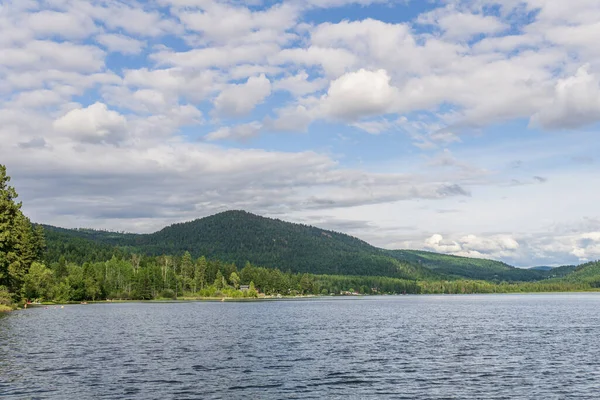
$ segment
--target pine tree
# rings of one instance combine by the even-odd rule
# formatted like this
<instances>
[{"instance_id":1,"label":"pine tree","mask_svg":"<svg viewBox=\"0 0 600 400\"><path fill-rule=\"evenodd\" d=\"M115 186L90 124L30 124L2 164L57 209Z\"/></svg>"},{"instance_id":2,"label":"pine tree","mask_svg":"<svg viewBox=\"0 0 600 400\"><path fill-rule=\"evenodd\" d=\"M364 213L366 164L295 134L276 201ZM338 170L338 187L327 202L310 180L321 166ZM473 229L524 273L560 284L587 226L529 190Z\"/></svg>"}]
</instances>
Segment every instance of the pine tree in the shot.
<instances>
[{"instance_id":1,"label":"pine tree","mask_svg":"<svg viewBox=\"0 0 600 400\"><path fill-rule=\"evenodd\" d=\"M183 284L182 291L184 291L191 288L193 281L192 279L194 274L194 266L190 252L186 251L183 256L181 262L181 270L182 280Z\"/></svg>"},{"instance_id":2,"label":"pine tree","mask_svg":"<svg viewBox=\"0 0 600 400\"><path fill-rule=\"evenodd\" d=\"M35 251L35 256L37 260L43 260L46 252L47 248L44 231L43 227L40 225L35 225L32 235L34 251Z\"/></svg>"},{"instance_id":3,"label":"pine tree","mask_svg":"<svg viewBox=\"0 0 600 400\"><path fill-rule=\"evenodd\" d=\"M18 271L20 262L18 251L19 251L19 244L17 240L17 221L21 214L21 203L17 203L15 200L18 196L14 188L9 186L10 178L6 173L6 167L0 164L0 286L6 286L10 292L15 293L15 283L11 276L11 271Z\"/></svg>"},{"instance_id":4,"label":"pine tree","mask_svg":"<svg viewBox=\"0 0 600 400\"><path fill-rule=\"evenodd\" d=\"M195 266L195 276L194 276L196 288L203 289L206 282L206 277L207 267L208 267L206 258L203 256L196 261Z\"/></svg>"},{"instance_id":5,"label":"pine tree","mask_svg":"<svg viewBox=\"0 0 600 400\"><path fill-rule=\"evenodd\" d=\"M21 211L21 203L15 202L18 195L13 187L9 185L10 179L4 165L0 165L0 286L4 286L17 299L21 293L21 288L31 265L36 261L40 260L45 247L43 232L38 229L34 230L29 220Z\"/></svg>"}]
</instances>

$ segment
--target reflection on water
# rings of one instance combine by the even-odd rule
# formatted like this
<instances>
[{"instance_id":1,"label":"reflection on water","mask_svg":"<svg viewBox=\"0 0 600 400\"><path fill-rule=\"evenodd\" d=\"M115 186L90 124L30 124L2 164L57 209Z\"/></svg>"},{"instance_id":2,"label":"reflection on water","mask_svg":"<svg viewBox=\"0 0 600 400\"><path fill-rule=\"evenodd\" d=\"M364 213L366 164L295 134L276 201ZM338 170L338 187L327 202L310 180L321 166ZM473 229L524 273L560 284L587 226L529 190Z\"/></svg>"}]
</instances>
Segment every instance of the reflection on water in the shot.
<instances>
[{"instance_id":1,"label":"reflection on water","mask_svg":"<svg viewBox=\"0 0 600 400\"><path fill-rule=\"evenodd\" d=\"M62 309L36 308L0 316L0 396L11 398L170 398L249 399L316 398L424 398L551 399L595 398L600 386L600 294L557 294L550 295L399 296L395 297L329 298L315 300L237 303L139 303L66 306Z\"/></svg>"}]
</instances>

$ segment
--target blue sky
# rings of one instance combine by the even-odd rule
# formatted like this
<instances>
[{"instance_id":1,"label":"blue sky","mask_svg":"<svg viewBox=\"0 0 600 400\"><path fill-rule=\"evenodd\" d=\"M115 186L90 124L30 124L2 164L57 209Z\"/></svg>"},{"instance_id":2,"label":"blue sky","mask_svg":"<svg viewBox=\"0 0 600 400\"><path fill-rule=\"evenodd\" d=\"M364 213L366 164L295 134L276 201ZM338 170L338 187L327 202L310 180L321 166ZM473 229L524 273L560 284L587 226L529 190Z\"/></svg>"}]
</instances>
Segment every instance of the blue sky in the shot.
<instances>
[{"instance_id":1,"label":"blue sky","mask_svg":"<svg viewBox=\"0 0 600 400\"><path fill-rule=\"evenodd\" d=\"M600 258L599 176L600 54L597 44L600 3L589 0L502 0L385 1L359 0L222 1L216 0L13 0L0 4L0 162L6 164L28 215L35 221L68 227L87 227L142 232L231 209L243 209L260 214L346 232L383 247L423 249L459 255L499 259L520 266L573 264Z\"/></svg>"}]
</instances>

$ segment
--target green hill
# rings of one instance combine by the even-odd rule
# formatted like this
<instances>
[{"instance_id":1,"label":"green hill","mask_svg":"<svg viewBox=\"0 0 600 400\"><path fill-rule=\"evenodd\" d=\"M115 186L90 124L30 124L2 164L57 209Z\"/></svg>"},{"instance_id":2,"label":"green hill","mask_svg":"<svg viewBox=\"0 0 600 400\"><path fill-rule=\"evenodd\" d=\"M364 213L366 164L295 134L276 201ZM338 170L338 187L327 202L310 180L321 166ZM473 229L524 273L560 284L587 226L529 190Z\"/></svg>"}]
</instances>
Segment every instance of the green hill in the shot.
<instances>
[{"instance_id":1,"label":"green hill","mask_svg":"<svg viewBox=\"0 0 600 400\"><path fill-rule=\"evenodd\" d=\"M580 266L559 267L562 268L568 268L567 273L554 279L571 283L582 284L589 284L593 288L600 288L600 261L596 261L578 265Z\"/></svg>"},{"instance_id":2,"label":"green hill","mask_svg":"<svg viewBox=\"0 0 600 400\"><path fill-rule=\"evenodd\" d=\"M229 262L242 266L247 262L272 268L317 274L343 275L384 276L409 279L467 279L497 281L532 281L544 279L552 272L516 268L498 261L453 256L414 250L386 250L375 247L357 238L341 233L259 216L243 211L227 211L201 219L172 225L152 234L130 234L84 229L74 230L45 226L49 251L49 261L56 261L61 255L74 262L97 261L113 251L142 253L147 255L182 254L187 250L195 257L204 256Z\"/></svg>"},{"instance_id":3,"label":"green hill","mask_svg":"<svg viewBox=\"0 0 600 400\"><path fill-rule=\"evenodd\" d=\"M553 267L547 266L535 266L528 269L534 270L543 271L549 271L553 269Z\"/></svg>"},{"instance_id":4,"label":"green hill","mask_svg":"<svg viewBox=\"0 0 600 400\"><path fill-rule=\"evenodd\" d=\"M297 272L338 275L362 275L385 276L409 279L442 278L422 266L402 261L386 255L384 251L348 235L300 224L294 224L274 219L266 218L242 211L229 211L193 221L172 225L152 234L129 234L83 229L74 230L45 226L49 252L49 261L56 261L59 256L71 257L76 262L95 261L97 257L87 260L81 257L86 254L95 255L104 254L108 248L117 248L122 252L137 252L149 255L182 254L188 250L194 257L205 256L243 266L248 260L253 264Z\"/></svg>"},{"instance_id":5,"label":"green hill","mask_svg":"<svg viewBox=\"0 0 600 400\"><path fill-rule=\"evenodd\" d=\"M505 263L493 260L463 257L447 255L424 251L412 250L395 250L387 253L400 260L416 263L438 273L454 277L493 281L532 281L544 279L547 273L542 271L528 269L516 268Z\"/></svg>"}]
</instances>

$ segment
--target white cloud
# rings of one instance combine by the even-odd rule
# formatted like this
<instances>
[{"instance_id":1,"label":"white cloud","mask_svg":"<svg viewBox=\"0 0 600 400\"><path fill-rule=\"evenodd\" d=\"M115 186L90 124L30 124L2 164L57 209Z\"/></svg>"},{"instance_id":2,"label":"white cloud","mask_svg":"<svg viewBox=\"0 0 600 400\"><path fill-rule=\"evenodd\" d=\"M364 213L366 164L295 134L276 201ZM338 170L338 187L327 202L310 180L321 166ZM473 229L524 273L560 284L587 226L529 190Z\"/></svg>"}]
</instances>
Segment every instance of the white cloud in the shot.
<instances>
[{"instance_id":1,"label":"white cloud","mask_svg":"<svg viewBox=\"0 0 600 400\"><path fill-rule=\"evenodd\" d=\"M208 2L200 5L201 10L179 9L175 12L188 29L199 32L202 40L206 43L229 44L237 42L247 43L252 41L259 42L273 41L277 42L286 37L285 31L293 27L298 16L297 8L289 4L277 4L265 10L253 11L245 7L235 6L213 2Z\"/></svg>"},{"instance_id":2,"label":"white cloud","mask_svg":"<svg viewBox=\"0 0 600 400\"><path fill-rule=\"evenodd\" d=\"M223 140L246 140L255 137L260 133L262 126L259 122L251 122L251 123L232 126L225 126L218 129L206 135L205 139L210 141Z\"/></svg>"},{"instance_id":3,"label":"white cloud","mask_svg":"<svg viewBox=\"0 0 600 400\"><path fill-rule=\"evenodd\" d=\"M124 82L127 86L139 88L151 88L160 91L165 94L172 94L181 96L191 101L200 102L206 98L212 93L217 90L217 85L223 81L218 72L210 70L201 70L181 68L173 68L149 70L147 67L133 70L126 70L124 73Z\"/></svg>"},{"instance_id":4,"label":"white cloud","mask_svg":"<svg viewBox=\"0 0 600 400\"><path fill-rule=\"evenodd\" d=\"M103 4L99 2L78 2L73 4L73 9L86 14L106 25L109 29L119 31L124 31L133 35L154 37L168 33L176 33L180 31L175 22L155 10L146 10L133 2L131 6L120 2L107 2Z\"/></svg>"},{"instance_id":5,"label":"white cloud","mask_svg":"<svg viewBox=\"0 0 600 400\"><path fill-rule=\"evenodd\" d=\"M454 253L458 252L462 250L461 245L454 241L445 241L442 235L438 234L434 234L429 238L425 240L425 247L433 250L437 252L446 253Z\"/></svg>"},{"instance_id":6,"label":"white cloud","mask_svg":"<svg viewBox=\"0 0 600 400\"><path fill-rule=\"evenodd\" d=\"M551 102L543 109L534 115L531 120L532 124L540 126L547 129L571 129L580 127L600 120L600 77L589 72L589 65L585 65L578 69L575 75L558 81L554 90L554 95Z\"/></svg>"},{"instance_id":7,"label":"white cloud","mask_svg":"<svg viewBox=\"0 0 600 400\"><path fill-rule=\"evenodd\" d=\"M508 235L494 235L487 237L480 237L472 234L462 237L458 241L450 240L445 240L443 236L439 234L435 234L424 241L424 247L435 252L467 257L496 259L509 257L516 254L520 247L519 243L512 237Z\"/></svg>"},{"instance_id":8,"label":"white cloud","mask_svg":"<svg viewBox=\"0 0 600 400\"><path fill-rule=\"evenodd\" d=\"M263 102L271 93L271 84L268 78L263 74L257 77L251 77L244 83L231 85L221 91L214 101L216 115L228 117L236 117L245 115L251 112L255 106Z\"/></svg>"},{"instance_id":9,"label":"white cloud","mask_svg":"<svg viewBox=\"0 0 600 400\"><path fill-rule=\"evenodd\" d=\"M590 232L577 235L571 239L572 247L571 253L578 258L582 262L600 259L600 232Z\"/></svg>"},{"instance_id":10,"label":"white cloud","mask_svg":"<svg viewBox=\"0 0 600 400\"><path fill-rule=\"evenodd\" d=\"M196 68L221 67L223 68L245 63L261 63L265 61L269 55L275 54L279 49L278 45L266 43L267 44L255 44L235 46L210 47L178 52L170 50L162 50L149 57L161 65L168 65L181 67Z\"/></svg>"},{"instance_id":11,"label":"white cloud","mask_svg":"<svg viewBox=\"0 0 600 400\"><path fill-rule=\"evenodd\" d=\"M435 25L441 29L445 37L451 39L466 40L475 35L482 34L495 34L507 30L509 26L494 16L484 15L458 11L451 6L437 9L431 12L420 16L418 20L421 23Z\"/></svg>"},{"instance_id":12,"label":"white cloud","mask_svg":"<svg viewBox=\"0 0 600 400\"><path fill-rule=\"evenodd\" d=\"M54 121L53 126L56 131L67 135L75 140L92 143L100 143L117 144L121 142L125 139L127 130L127 122L125 118L116 111L109 110L105 104L101 103L95 103L86 108L72 110L63 116Z\"/></svg>"},{"instance_id":13,"label":"white cloud","mask_svg":"<svg viewBox=\"0 0 600 400\"><path fill-rule=\"evenodd\" d=\"M326 79L319 79L309 80L309 76L304 70L295 75L286 77L274 82L273 87L276 90L285 90L296 96L302 96L316 92L326 87L327 83Z\"/></svg>"},{"instance_id":14,"label":"white cloud","mask_svg":"<svg viewBox=\"0 0 600 400\"><path fill-rule=\"evenodd\" d=\"M118 34L102 34L95 37L96 41L107 49L111 52L118 52L124 54L129 54L133 55L138 54L142 51L145 45L142 41L133 38Z\"/></svg>"},{"instance_id":15,"label":"white cloud","mask_svg":"<svg viewBox=\"0 0 600 400\"><path fill-rule=\"evenodd\" d=\"M356 122L351 125L366 132L372 134L379 134L386 131L394 130L395 128L394 124L390 121L384 119L369 121Z\"/></svg>"},{"instance_id":16,"label":"white cloud","mask_svg":"<svg viewBox=\"0 0 600 400\"><path fill-rule=\"evenodd\" d=\"M396 77L404 79L414 75L425 75L434 71L442 73L453 63L459 63L469 48L461 44L440 40L429 35L421 37L413 33L410 25L406 23L391 24L369 18L361 21L343 21L339 23L324 23L315 27L310 31L311 39L311 46L306 51L312 55L310 60L315 65L323 64L326 73L333 78L338 77L344 73L361 68L372 70L384 69Z\"/></svg>"},{"instance_id":17,"label":"white cloud","mask_svg":"<svg viewBox=\"0 0 600 400\"><path fill-rule=\"evenodd\" d=\"M47 69L58 69L64 71L80 71L91 72L100 70L104 65L104 52L93 46L72 44L68 42L60 42L36 40L28 42L25 46L19 47L0 49L0 66L29 70Z\"/></svg>"},{"instance_id":18,"label":"white cloud","mask_svg":"<svg viewBox=\"0 0 600 400\"><path fill-rule=\"evenodd\" d=\"M397 95L397 90L390 85L390 78L388 74L385 70L370 71L363 69L357 71L345 74L331 83L326 96L322 100L322 108L325 115L346 120L356 120L366 116L385 114L391 110Z\"/></svg>"},{"instance_id":19,"label":"white cloud","mask_svg":"<svg viewBox=\"0 0 600 400\"><path fill-rule=\"evenodd\" d=\"M265 127L269 130L280 132L305 132L315 118L314 111L303 105L298 105L296 106L292 106L281 108L276 110L277 117L273 120L268 117L265 122Z\"/></svg>"},{"instance_id":20,"label":"white cloud","mask_svg":"<svg viewBox=\"0 0 600 400\"><path fill-rule=\"evenodd\" d=\"M21 92L11 101L11 105L19 107L32 108L45 107L62 103L66 100L62 94L55 90L40 89L40 90L27 91Z\"/></svg>"},{"instance_id":21,"label":"white cloud","mask_svg":"<svg viewBox=\"0 0 600 400\"><path fill-rule=\"evenodd\" d=\"M81 13L71 12L59 12L47 10L43 10L28 15L26 25L34 32L37 37L52 37L54 36L69 39L81 39L88 36L97 30L97 28L92 19L87 15Z\"/></svg>"},{"instance_id":22,"label":"white cloud","mask_svg":"<svg viewBox=\"0 0 600 400\"><path fill-rule=\"evenodd\" d=\"M344 49L328 48L312 46L306 49L302 48L294 48L284 49L276 53L270 54L269 61L276 65L284 65L290 63L296 64L302 66L320 66L327 76L334 77L339 76L350 69L354 65L358 62L357 57L349 51Z\"/></svg>"}]
</instances>

